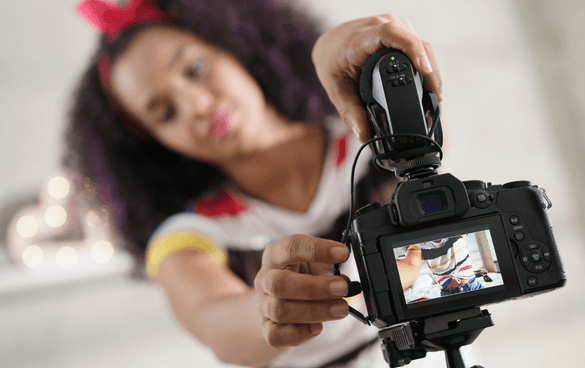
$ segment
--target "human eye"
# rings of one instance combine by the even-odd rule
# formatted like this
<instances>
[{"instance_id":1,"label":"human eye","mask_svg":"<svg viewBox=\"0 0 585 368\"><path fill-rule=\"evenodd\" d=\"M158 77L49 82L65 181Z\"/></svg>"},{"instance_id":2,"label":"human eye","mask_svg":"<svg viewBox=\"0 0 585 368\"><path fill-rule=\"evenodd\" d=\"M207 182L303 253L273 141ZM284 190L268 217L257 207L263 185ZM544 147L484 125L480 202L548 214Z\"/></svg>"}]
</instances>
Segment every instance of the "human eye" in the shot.
<instances>
[{"instance_id":1,"label":"human eye","mask_svg":"<svg viewBox=\"0 0 585 368\"><path fill-rule=\"evenodd\" d=\"M170 104L166 104L163 108L161 113L160 120L161 123L167 123L171 121L176 115L176 110L174 106Z\"/></svg>"},{"instance_id":2,"label":"human eye","mask_svg":"<svg viewBox=\"0 0 585 368\"><path fill-rule=\"evenodd\" d=\"M202 61L198 60L193 63L190 64L188 68L186 73L188 77L193 78L200 76L204 72L205 68L204 64Z\"/></svg>"}]
</instances>

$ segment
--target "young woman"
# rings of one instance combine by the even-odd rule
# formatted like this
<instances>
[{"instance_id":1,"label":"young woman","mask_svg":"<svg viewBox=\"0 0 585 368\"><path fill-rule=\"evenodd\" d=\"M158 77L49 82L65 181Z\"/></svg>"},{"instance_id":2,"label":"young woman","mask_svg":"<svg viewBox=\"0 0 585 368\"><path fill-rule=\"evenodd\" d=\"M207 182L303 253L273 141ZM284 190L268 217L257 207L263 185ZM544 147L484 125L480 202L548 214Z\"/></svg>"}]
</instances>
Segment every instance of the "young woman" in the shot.
<instances>
[{"instance_id":1,"label":"young woman","mask_svg":"<svg viewBox=\"0 0 585 368\"><path fill-rule=\"evenodd\" d=\"M71 148L66 162L91 179L100 200L108 207L127 246L139 262L145 260L149 277L161 287L179 324L215 352L219 360L240 365L257 366L311 367L347 364L369 346L382 361L375 331L348 316L347 277L332 276L331 265L349 260L349 250L338 241L348 214L350 165L360 144L369 138L366 116L356 92L359 70L371 54L385 47L399 48L408 55L425 78L426 87L440 95L441 84L431 46L416 36L407 21L388 15L347 22L321 35L316 21L278 0L207 0L131 1L123 8L92 0L79 4L77 12L104 35L77 90L68 133ZM371 172L365 157L357 169L359 203L370 203L376 195L390 196L394 178Z\"/></svg>"}]
</instances>

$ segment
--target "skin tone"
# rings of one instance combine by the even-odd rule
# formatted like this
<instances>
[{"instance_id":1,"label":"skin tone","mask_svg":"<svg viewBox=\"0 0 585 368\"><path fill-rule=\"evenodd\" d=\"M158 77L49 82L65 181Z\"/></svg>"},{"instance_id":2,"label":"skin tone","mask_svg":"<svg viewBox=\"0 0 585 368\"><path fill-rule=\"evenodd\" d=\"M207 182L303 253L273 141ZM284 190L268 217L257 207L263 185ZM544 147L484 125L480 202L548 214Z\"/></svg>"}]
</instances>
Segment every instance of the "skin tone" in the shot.
<instances>
[{"instance_id":1,"label":"skin tone","mask_svg":"<svg viewBox=\"0 0 585 368\"><path fill-rule=\"evenodd\" d=\"M384 48L392 48L399 49L410 58L424 78L424 88L435 92L439 101L442 102L442 84L437 62L433 48L429 43L420 39L414 31L409 21L397 17L391 14L359 19L345 23L323 34L318 40L313 50L312 58L315 64L318 77L328 93L330 99L337 109L344 122L351 128L358 139L364 144L371 137L368 125L366 112L360 101L357 89L360 69L375 52Z\"/></svg>"},{"instance_id":2,"label":"skin tone","mask_svg":"<svg viewBox=\"0 0 585 368\"><path fill-rule=\"evenodd\" d=\"M402 287L403 291L407 289L413 285L419 275L422 263L422 254L419 248L408 248L406 256L403 261L397 261L397 266L400 277Z\"/></svg>"},{"instance_id":3,"label":"skin tone","mask_svg":"<svg viewBox=\"0 0 585 368\"><path fill-rule=\"evenodd\" d=\"M139 34L117 61L112 70L112 92L124 108L139 121L156 140L172 150L191 158L216 165L243 192L277 206L303 212L308 208L318 187L326 145L325 130L320 126L288 121L267 104L258 85L245 69L230 55L189 33L170 28L151 27ZM217 113L225 113L229 122L229 133L219 139L208 131ZM264 183L270 183L272 189L267 191Z\"/></svg>"},{"instance_id":4,"label":"skin tone","mask_svg":"<svg viewBox=\"0 0 585 368\"><path fill-rule=\"evenodd\" d=\"M326 148L325 130L321 126L288 121L267 104L258 85L240 63L228 54L191 34L174 29L157 27L144 30L135 38L113 66L111 83L113 96L161 144L188 157L215 165L244 193L271 204L293 211L304 212L310 205L318 187ZM309 341L321 332L323 322L345 318L348 313L348 304L342 299L347 293L347 278L331 274L331 264L345 262L349 257L349 248L338 242L302 235L292 235L268 246L263 253L262 266L251 289L224 265L216 264L207 254L198 252L175 252L165 258L154 281L160 285L179 324L194 336L212 349L221 361L240 365L259 366L269 363L289 348ZM363 65L368 56L385 46L402 48L414 60L430 59L433 70L437 70L431 48L415 36L407 22L391 16L382 16L346 23L324 34L314 46L313 61L321 81L344 119L364 142L366 134L365 110L356 104L357 67ZM218 112L228 114L229 132L219 136L210 133Z\"/></svg>"},{"instance_id":5,"label":"skin tone","mask_svg":"<svg viewBox=\"0 0 585 368\"><path fill-rule=\"evenodd\" d=\"M417 248L408 248L406 258L401 261L397 261L397 267L399 272L403 291L412 286L419 276L422 263L422 252ZM444 289L453 288L457 288L460 286L468 283L471 279L458 279L460 280L453 279Z\"/></svg>"}]
</instances>

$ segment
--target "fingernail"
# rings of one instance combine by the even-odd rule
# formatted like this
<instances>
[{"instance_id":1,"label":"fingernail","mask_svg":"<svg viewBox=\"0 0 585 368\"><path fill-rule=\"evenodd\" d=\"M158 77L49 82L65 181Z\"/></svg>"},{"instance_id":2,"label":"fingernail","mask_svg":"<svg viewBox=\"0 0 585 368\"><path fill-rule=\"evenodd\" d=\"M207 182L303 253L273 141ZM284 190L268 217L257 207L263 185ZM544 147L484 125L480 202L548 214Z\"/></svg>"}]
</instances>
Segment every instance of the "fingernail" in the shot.
<instances>
[{"instance_id":1,"label":"fingernail","mask_svg":"<svg viewBox=\"0 0 585 368\"><path fill-rule=\"evenodd\" d=\"M330 284L330 291L332 295L337 296L343 296L347 295L348 289L348 285L346 281L335 281Z\"/></svg>"},{"instance_id":2,"label":"fingernail","mask_svg":"<svg viewBox=\"0 0 585 368\"><path fill-rule=\"evenodd\" d=\"M323 325L321 323L317 323L315 324L311 324L310 328L312 333L315 334L321 332L323 329Z\"/></svg>"},{"instance_id":3,"label":"fingernail","mask_svg":"<svg viewBox=\"0 0 585 368\"><path fill-rule=\"evenodd\" d=\"M357 125L353 125L352 128L352 130L354 134L359 141L360 138L360 134L361 132L358 126Z\"/></svg>"},{"instance_id":4,"label":"fingernail","mask_svg":"<svg viewBox=\"0 0 585 368\"><path fill-rule=\"evenodd\" d=\"M331 249L331 253L332 257L336 260L338 260L341 262L345 261L345 260L347 256L348 250L347 248L339 247L335 247Z\"/></svg>"},{"instance_id":5,"label":"fingernail","mask_svg":"<svg viewBox=\"0 0 585 368\"><path fill-rule=\"evenodd\" d=\"M425 55L423 55L423 56L419 58L419 65L423 72L427 73L427 74L432 72L433 70L429 60L427 56Z\"/></svg>"},{"instance_id":6,"label":"fingernail","mask_svg":"<svg viewBox=\"0 0 585 368\"><path fill-rule=\"evenodd\" d=\"M338 317L342 317L347 316L349 312L348 305L348 304L344 302L342 303L337 303L330 307L330 312L332 316Z\"/></svg>"}]
</instances>

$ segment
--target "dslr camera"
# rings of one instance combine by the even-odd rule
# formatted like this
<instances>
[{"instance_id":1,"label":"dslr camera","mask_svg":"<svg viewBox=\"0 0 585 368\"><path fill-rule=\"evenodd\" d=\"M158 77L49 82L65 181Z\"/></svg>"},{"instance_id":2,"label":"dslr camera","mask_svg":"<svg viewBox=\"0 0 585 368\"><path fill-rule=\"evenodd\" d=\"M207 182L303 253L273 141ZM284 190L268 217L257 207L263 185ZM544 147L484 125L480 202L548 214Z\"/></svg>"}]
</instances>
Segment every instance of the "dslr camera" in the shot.
<instances>
[{"instance_id":1,"label":"dslr camera","mask_svg":"<svg viewBox=\"0 0 585 368\"><path fill-rule=\"evenodd\" d=\"M349 220L343 240L353 251L359 274L368 314L364 316L352 307L350 313L364 322L378 327L385 360L393 367L408 364L411 360L424 357L427 351L446 351L448 367L465 367L458 347L472 343L483 329L493 325L490 314L478 306L536 295L562 287L566 280L548 212L551 204L544 190L528 181L515 181L498 186L479 180L461 181L449 173L440 174L442 136L438 102L432 91L423 91L423 80L406 55L396 49L384 49L373 55L362 69L359 88L362 101L367 110L373 137L367 144L374 153L374 165L403 179L398 185L389 204L371 203L357 210L353 221Z\"/></svg>"}]
</instances>

